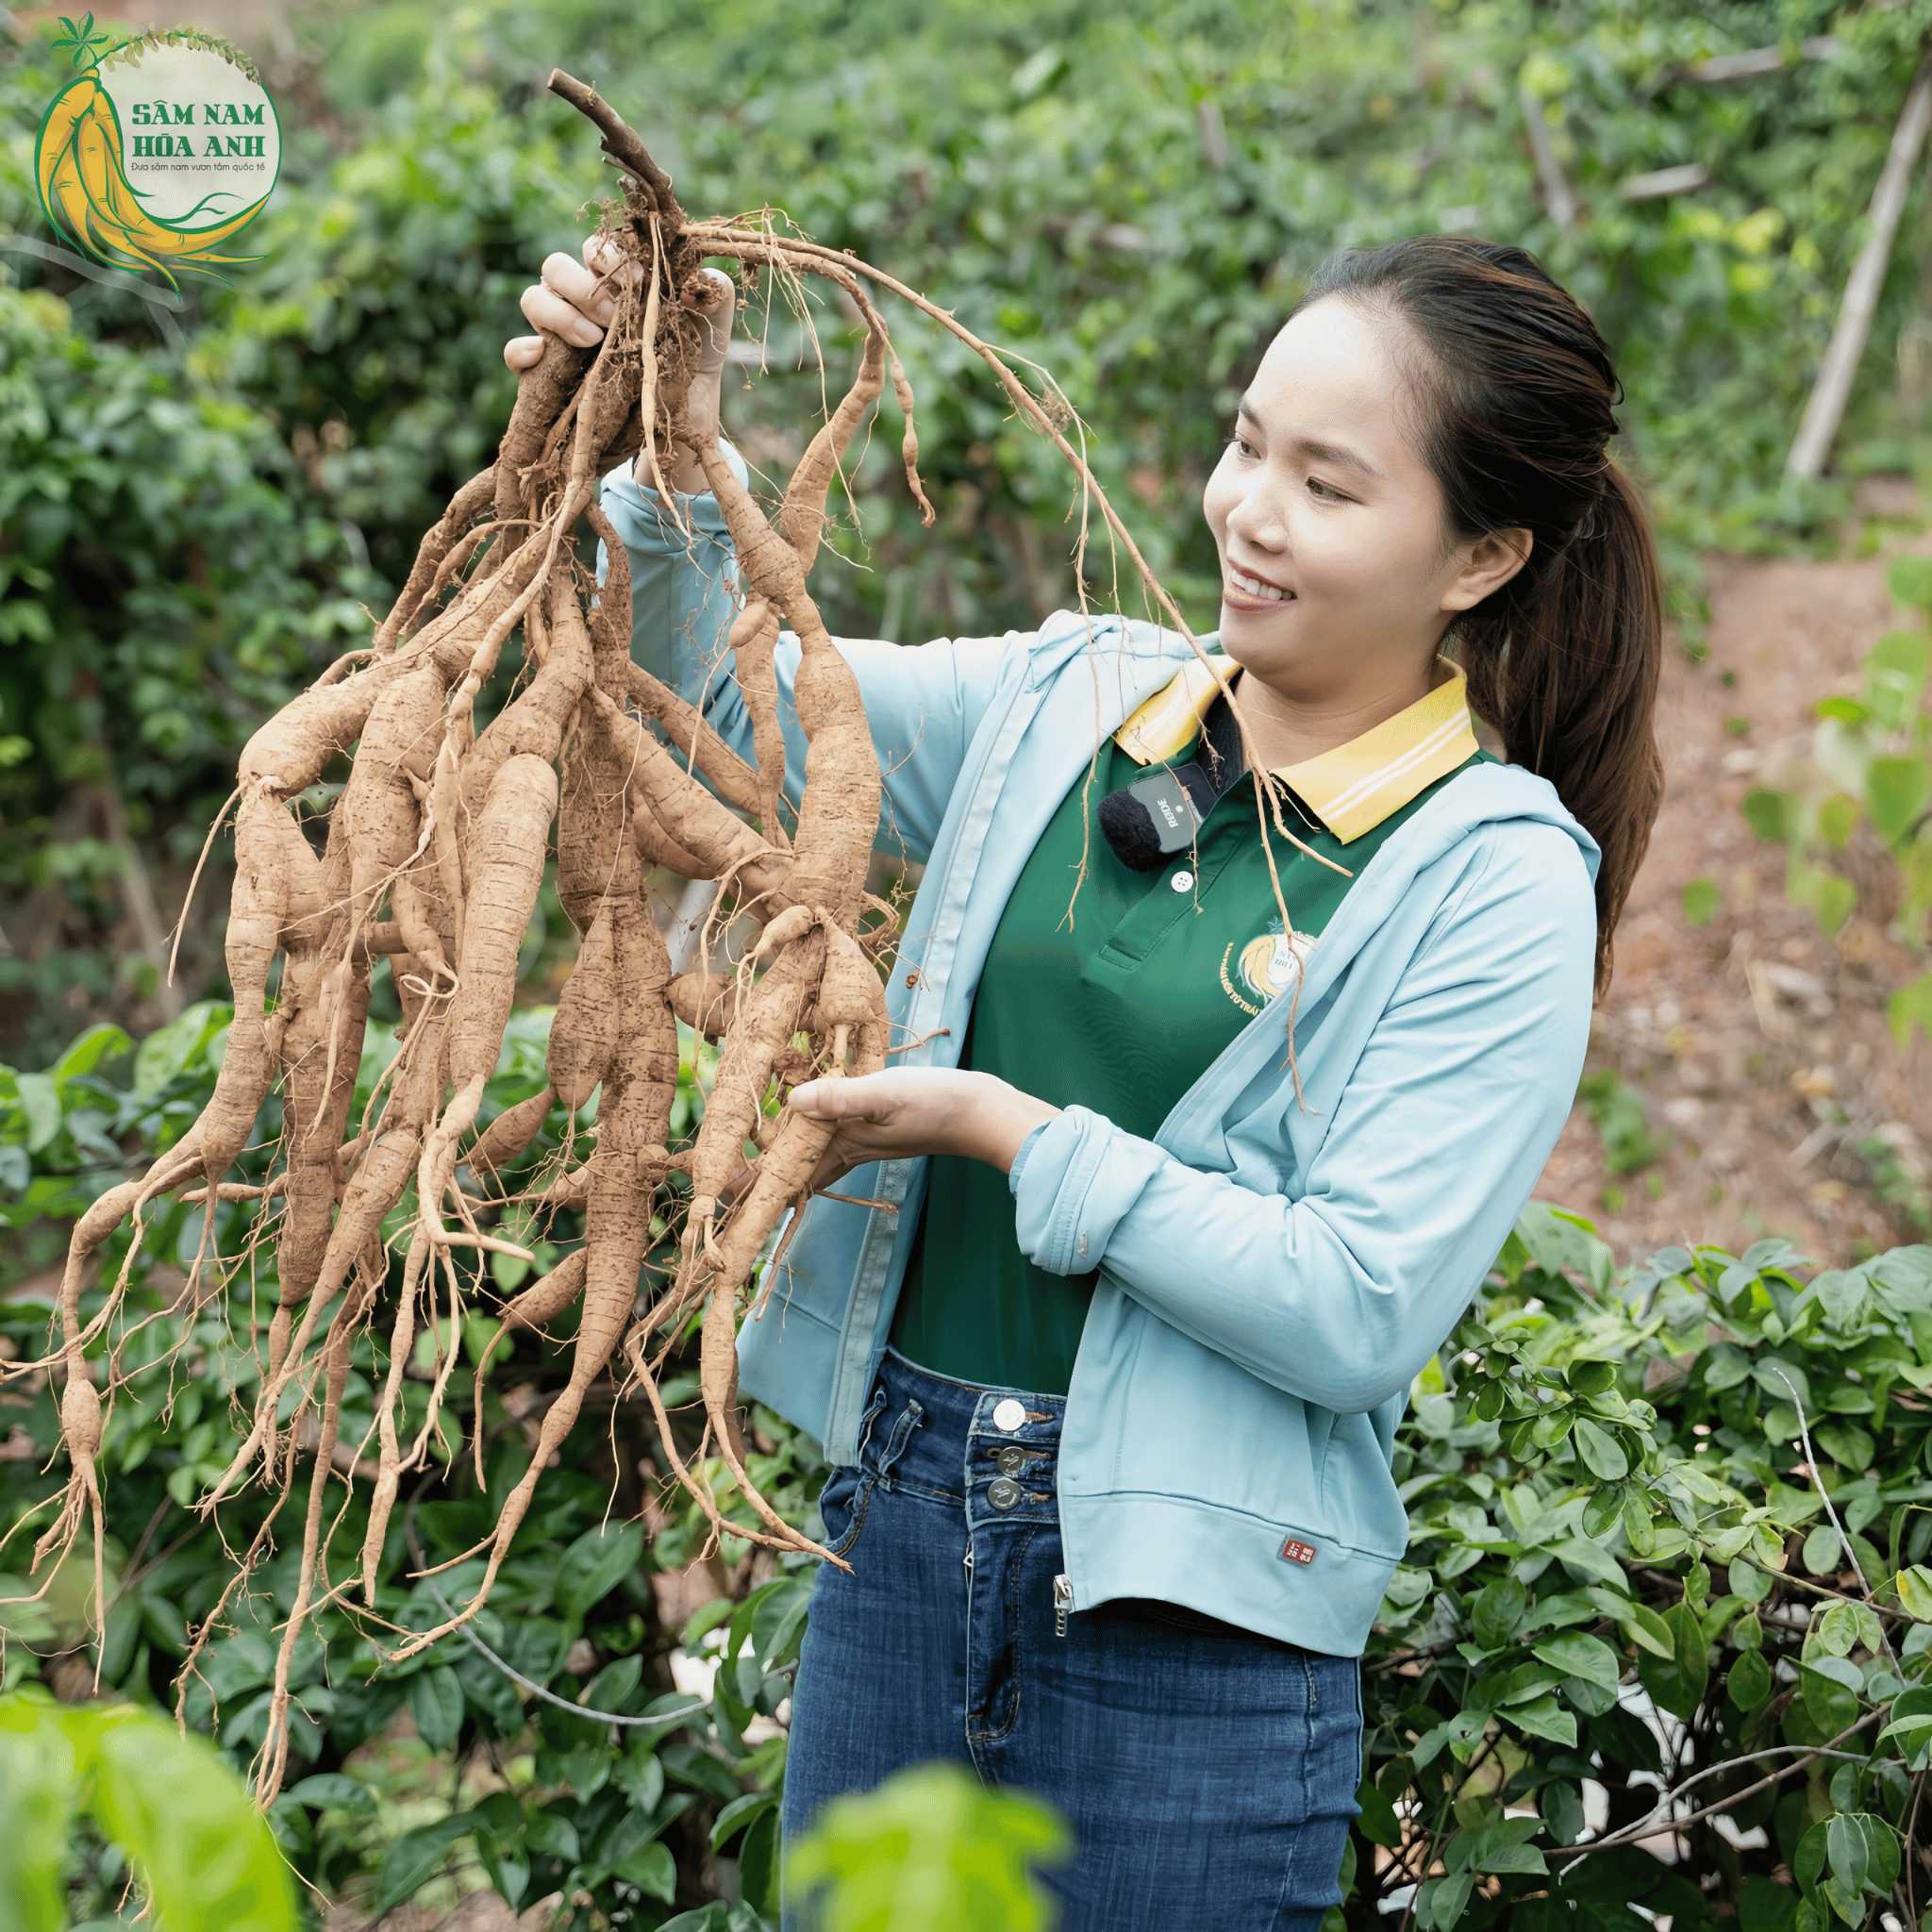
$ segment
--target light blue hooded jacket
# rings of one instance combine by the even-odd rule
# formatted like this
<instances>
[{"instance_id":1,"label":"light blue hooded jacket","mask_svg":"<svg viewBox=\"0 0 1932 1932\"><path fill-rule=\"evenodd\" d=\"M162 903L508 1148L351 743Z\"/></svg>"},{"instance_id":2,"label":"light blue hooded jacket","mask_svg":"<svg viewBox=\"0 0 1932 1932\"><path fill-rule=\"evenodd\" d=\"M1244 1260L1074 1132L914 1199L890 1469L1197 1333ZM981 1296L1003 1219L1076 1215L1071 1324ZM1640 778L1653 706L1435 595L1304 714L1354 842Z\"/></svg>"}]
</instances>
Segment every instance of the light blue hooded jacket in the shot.
<instances>
[{"instance_id":1,"label":"light blue hooded jacket","mask_svg":"<svg viewBox=\"0 0 1932 1932\"><path fill-rule=\"evenodd\" d=\"M1036 1265L1062 1275L1099 1271L1066 1399L1057 1487L1072 1611L1126 1595L1161 1598L1319 1651L1359 1656L1409 1530L1390 1461L1411 1384L1474 1297L1537 1181L1573 1102L1591 1026L1598 848L1545 780L1516 765L1476 762L1455 775L1371 858L1310 955L1295 1030L1304 1108L1287 1065L1288 993L1274 999L1201 1074L1149 1141L1076 1104L1032 1135L1014 1190L1017 1241ZM1035 631L913 644L839 640L856 671L885 779L880 850L926 861L887 995L897 1065L955 1065L991 936L1024 860L1096 746L1192 655L1184 638L1145 622L1058 610ZM811 1200L762 1310L740 1335L741 1388L812 1435L834 1463L855 1460L862 1405L888 1336L930 1167L923 1157L855 1169L840 1189L897 1208ZM724 639L738 602L736 557L712 494L677 498L693 532L690 548L624 468L603 478L602 502L631 559L635 658L697 703L734 749L752 757L750 722L726 663ZM800 644L788 630L775 650L791 800L797 804L807 748L790 697Z\"/></svg>"}]
</instances>

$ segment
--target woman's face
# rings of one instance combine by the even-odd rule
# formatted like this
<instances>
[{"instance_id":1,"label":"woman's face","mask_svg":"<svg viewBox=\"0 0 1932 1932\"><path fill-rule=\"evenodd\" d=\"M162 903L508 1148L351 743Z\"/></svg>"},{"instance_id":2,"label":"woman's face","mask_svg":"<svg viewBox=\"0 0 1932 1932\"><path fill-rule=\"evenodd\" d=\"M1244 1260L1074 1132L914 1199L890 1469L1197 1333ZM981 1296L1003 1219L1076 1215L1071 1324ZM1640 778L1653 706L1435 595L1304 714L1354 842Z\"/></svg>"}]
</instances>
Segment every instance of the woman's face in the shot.
<instances>
[{"instance_id":1,"label":"woman's face","mask_svg":"<svg viewBox=\"0 0 1932 1932\"><path fill-rule=\"evenodd\" d=\"M1222 603L1219 641L1230 657L1271 687L1304 700L1371 698L1423 675L1452 614L1475 603L1500 581L1493 556L1487 570L1472 560L1470 546L1442 555L1444 506L1439 484L1410 444L1397 410L1407 399L1407 378L1389 352L1388 325L1332 296L1310 305L1281 328L1261 361L1204 493L1204 511L1219 552L1224 597L1239 589L1238 571L1265 580L1292 594L1258 609Z\"/></svg>"}]
</instances>

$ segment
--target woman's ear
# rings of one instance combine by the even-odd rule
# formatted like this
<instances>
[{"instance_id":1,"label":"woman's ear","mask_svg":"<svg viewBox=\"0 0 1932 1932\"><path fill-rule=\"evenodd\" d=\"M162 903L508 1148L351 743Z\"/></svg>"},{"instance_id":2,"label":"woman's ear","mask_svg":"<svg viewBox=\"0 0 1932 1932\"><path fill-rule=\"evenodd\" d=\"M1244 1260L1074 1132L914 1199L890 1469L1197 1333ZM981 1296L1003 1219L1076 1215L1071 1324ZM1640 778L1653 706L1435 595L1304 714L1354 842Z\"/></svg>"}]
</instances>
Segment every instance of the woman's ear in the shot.
<instances>
[{"instance_id":1,"label":"woman's ear","mask_svg":"<svg viewBox=\"0 0 1932 1932\"><path fill-rule=\"evenodd\" d=\"M1527 562L1534 544L1533 533L1525 526L1514 526L1479 536L1463 553L1463 561L1440 603L1443 610L1460 611L1472 608L1513 577Z\"/></svg>"}]
</instances>

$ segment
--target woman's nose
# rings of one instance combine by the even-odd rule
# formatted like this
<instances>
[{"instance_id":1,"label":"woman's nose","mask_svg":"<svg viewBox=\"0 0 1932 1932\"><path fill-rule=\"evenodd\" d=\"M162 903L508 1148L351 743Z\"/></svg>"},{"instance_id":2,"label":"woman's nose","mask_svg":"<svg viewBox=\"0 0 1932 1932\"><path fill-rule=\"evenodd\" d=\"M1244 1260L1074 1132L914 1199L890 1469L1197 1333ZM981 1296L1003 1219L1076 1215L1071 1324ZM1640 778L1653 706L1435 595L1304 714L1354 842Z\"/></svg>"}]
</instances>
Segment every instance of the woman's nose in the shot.
<instances>
[{"instance_id":1,"label":"woman's nose","mask_svg":"<svg viewBox=\"0 0 1932 1932\"><path fill-rule=\"evenodd\" d=\"M1254 492L1241 498L1230 510L1227 521L1230 531L1257 548L1273 549L1281 547L1284 537L1282 523L1270 499L1263 492Z\"/></svg>"}]
</instances>

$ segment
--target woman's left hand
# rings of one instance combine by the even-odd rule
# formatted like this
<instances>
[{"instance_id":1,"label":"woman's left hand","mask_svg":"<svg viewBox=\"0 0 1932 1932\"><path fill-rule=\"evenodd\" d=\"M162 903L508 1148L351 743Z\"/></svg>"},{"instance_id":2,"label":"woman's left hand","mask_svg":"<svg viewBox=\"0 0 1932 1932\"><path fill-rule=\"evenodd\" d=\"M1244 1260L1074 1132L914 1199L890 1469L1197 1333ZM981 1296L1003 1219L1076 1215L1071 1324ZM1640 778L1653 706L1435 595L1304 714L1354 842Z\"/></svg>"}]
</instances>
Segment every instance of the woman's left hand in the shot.
<instances>
[{"instance_id":1,"label":"woman's left hand","mask_svg":"<svg viewBox=\"0 0 1932 1932\"><path fill-rule=\"evenodd\" d=\"M1054 1117L1059 1109L990 1074L956 1069L904 1067L855 1076L827 1076L808 1081L790 1091L788 1107L815 1119L837 1124L809 1183L814 1191L827 1188L851 1170L873 1161L946 1153L985 1160L1006 1172L1031 1127Z\"/></svg>"}]
</instances>

